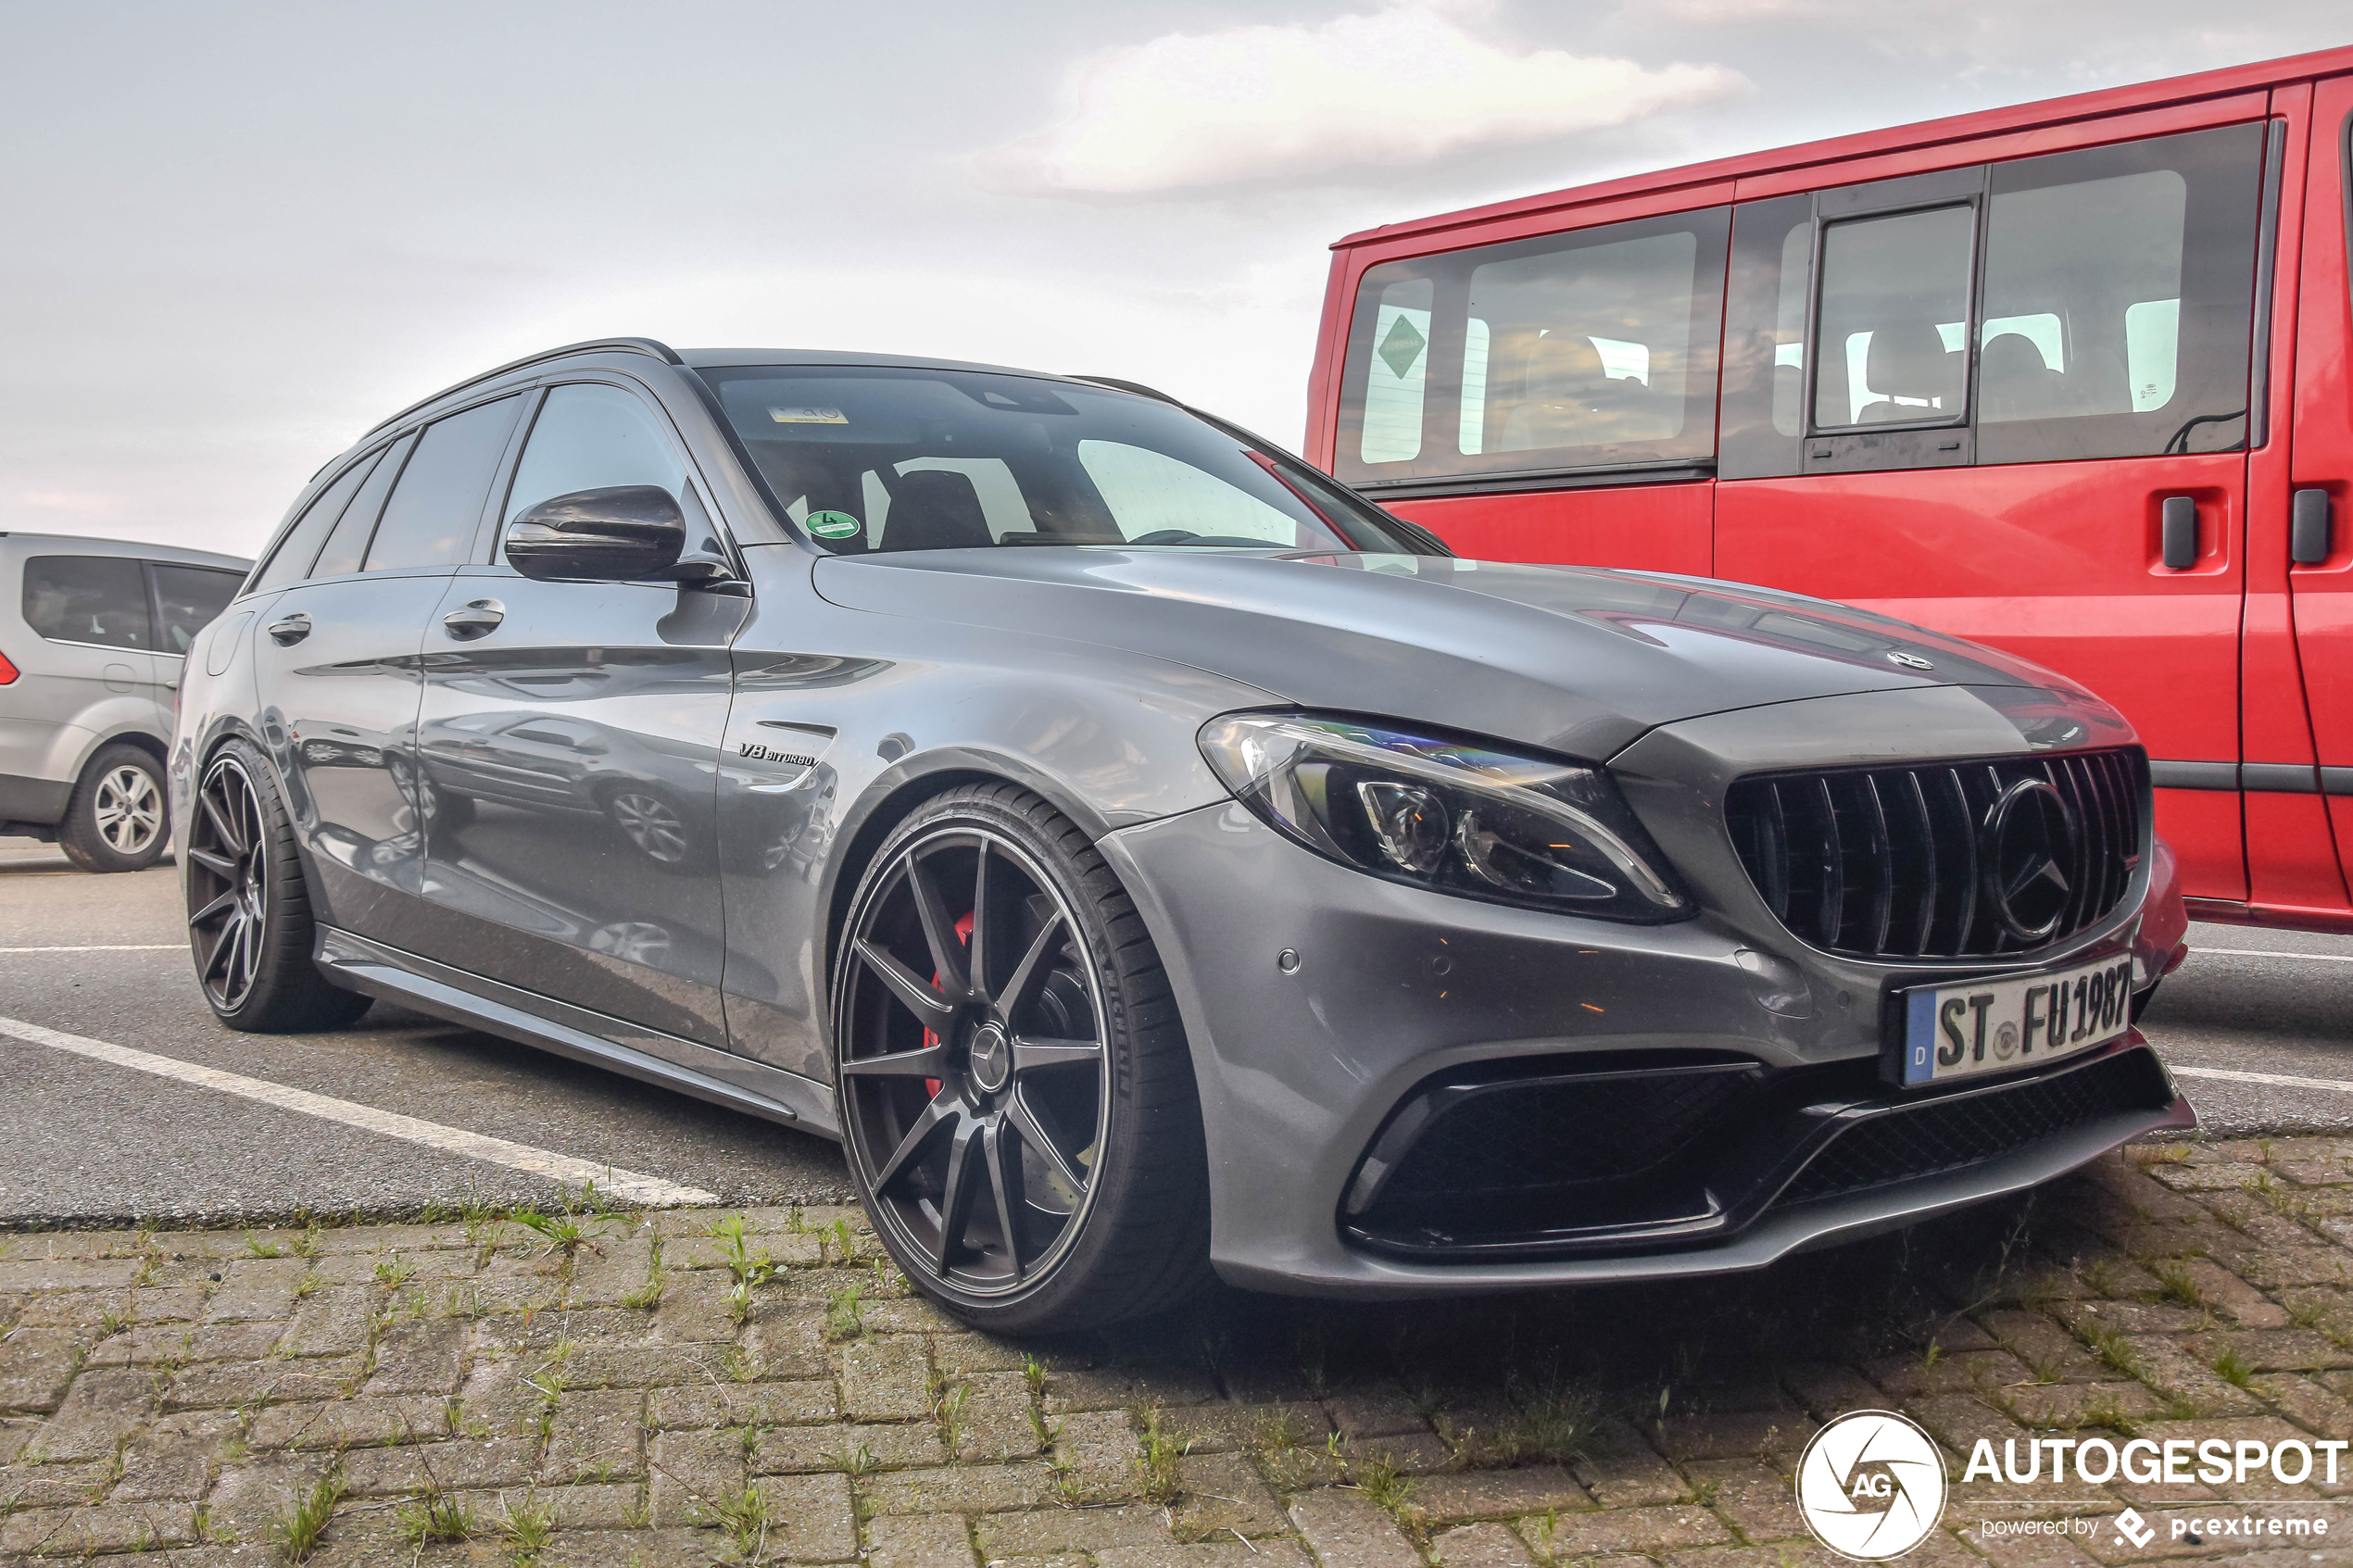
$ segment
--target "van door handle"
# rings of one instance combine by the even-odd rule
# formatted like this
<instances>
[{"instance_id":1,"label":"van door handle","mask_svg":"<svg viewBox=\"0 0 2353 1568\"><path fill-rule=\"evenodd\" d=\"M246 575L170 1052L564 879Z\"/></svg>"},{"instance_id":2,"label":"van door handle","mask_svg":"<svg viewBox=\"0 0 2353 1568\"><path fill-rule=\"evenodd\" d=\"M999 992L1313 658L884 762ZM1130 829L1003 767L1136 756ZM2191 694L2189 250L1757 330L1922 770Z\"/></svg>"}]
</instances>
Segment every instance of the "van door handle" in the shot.
<instances>
[{"instance_id":1,"label":"van door handle","mask_svg":"<svg viewBox=\"0 0 2353 1568\"><path fill-rule=\"evenodd\" d=\"M2192 496L2169 496L2163 500L2161 509L2161 563L2170 571L2186 571L2196 565L2199 552L2199 533L2197 502Z\"/></svg>"},{"instance_id":2,"label":"van door handle","mask_svg":"<svg viewBox=\"0 0 2353 1568\"><path fill-rule=\"evenodd\" d=\"M494 598L480 598L443 617L443 623L449 635L459 640L467 640L485 635L503 622L504 606Z\"/></svg>"},{"instance_id":3,"label":"van door handle","mask_svg":"<svg viewBox=\"0 0 2353 1568\"><path fill-rule=\"evenodd\" d=\"M281 646L292 646L308 636L312 623L307 613L296 612L269 625L266 629L268 634Z\"/></svg>"},{"instance_id":4,"label":"van door handle","mask_svg":"<svg viewBox=\"0 0 2353 1568\"><path fill-rule=\"evenodd\" d=\"M2296 491L2293 495L2291 518L2291 562L2309 566L2322 564L2334 551L2332 498L2327 491L2314 487Z\"/></svg>"}]
</instances>

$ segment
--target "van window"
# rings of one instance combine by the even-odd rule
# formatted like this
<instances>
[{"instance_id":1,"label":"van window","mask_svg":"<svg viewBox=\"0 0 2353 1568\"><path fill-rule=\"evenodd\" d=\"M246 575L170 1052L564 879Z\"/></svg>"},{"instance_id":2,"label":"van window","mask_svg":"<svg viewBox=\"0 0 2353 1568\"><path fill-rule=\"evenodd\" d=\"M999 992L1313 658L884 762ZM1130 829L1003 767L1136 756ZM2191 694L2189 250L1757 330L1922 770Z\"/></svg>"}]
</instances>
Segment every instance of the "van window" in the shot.
<instances>
[{"instance_id":1,"label":"van window","mask_svg":"<svg viewBox=\"0 0 2353 1568\"><path fill-rule=\"evenodd\" d=\"M1828 225L1822 243L1821 284L1813 418L1817 429L1894 423L1952 422L1962 417L1967 379L1966 332L1975 220L1974 207L1957 205L1919 211L1851 220Z\"/></svg>"},{"instance_id":2,"label":"van window","mask_svg":"<svg viewBox=\"0 0 2353 1568\"><path fill-rule=\"evenodd\" d=\"M361 484L365 482L382 454L371 453L351 465L318 495L283 538L254 583L256 592L281 587L308 576L329 531L334 527Z\"/></svg>"},{"instance_id":3,"label":"van window","mask_svg":"<svg viewBox=\"0 0 2353 1568\"><path fill-rule=\"evenodd\" d=\"M216 618L235 596L242 580L238 574L217 570L163 563L150 563L158 652L182 656L204 627Z\"/></svg>"},{"instance_id":4,"label":"van window","mask_svg":"<svg viewBox=\"0 0 2353 1568\"><path fill-rule=\"evenodd\" d=\"M44 556L26 559L22 583L22 616L28 625L44 639L144 651L153 646L147 594L141 561L124 557Z\"/></svg>"},{"instance_id":5,"label":"van window","mask_svg":"<svg viewBox=\"0 0 2353 1568\"><path fill-rule=\"evenodd\" d=\"M1587 469L1705 459L1714 449L1716 362L1730 214L1714 208L1374 267L1361 281L1343 375L1339 475L1370 486L1463 475Z\"/></svg>"},{"instance_id":6,"label":"van window","mask_svg":"<svg viewBox=\"0 0 2353 1568\"><path fill-rule=\"evenodd\" d=\"M1978 460L1982 463L2229 450L2244 445L2263 128L2246 125L1995 165L1992 171L1986 220L1978 396Z\"/></svg>"},{"instance_id":7,"label":"van window","mask_svg":"<svg viewBox=\"0 0 2353 1568\"><path fill-rule=\"evenodd\" d=\"M388 448L359 487L321 549L309 575L318 579L359 571L388 492L399 474L416 438L407 435Z\"/></svg>"},{"instance_id":8,"label":"van window","mask_svg":"<svg viewBox=\"0 0 2353 1568\"><path fill-rule=\"evenodd\" d=\"M481 405L428 425L391 495L366 554L364 571L454 566L472 546L491 481L504 453L522 398L516 395Z\"/></svg>"}]
</instances>

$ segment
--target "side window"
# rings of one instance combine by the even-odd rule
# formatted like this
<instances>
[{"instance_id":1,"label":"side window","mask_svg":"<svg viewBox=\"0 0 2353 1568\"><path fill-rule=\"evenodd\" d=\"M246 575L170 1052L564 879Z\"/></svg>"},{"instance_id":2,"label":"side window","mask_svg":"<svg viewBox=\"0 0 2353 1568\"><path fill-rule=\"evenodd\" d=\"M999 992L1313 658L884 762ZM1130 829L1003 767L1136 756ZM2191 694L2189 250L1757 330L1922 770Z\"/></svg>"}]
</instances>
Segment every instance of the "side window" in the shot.
<instances>
[{"instance_id":1,"label":"side window","mask_svg":"<svg viewBox=\"0 0 2353 1568\"><path fill-rule=\"evenodd\" d=\"M1992 463L2232 450L2245 444L2264 127L2251 124L1995 165L1990 180L1979 342L1977 461Z\"/></svg>"},{"instance_id":2,"label":"side window","mask_svg":"<svg viewBox=\"0 0 2353 1568\"><path fill-rule=\"evenodd\" d=\"M1808 194L1748 203L1735 210L1728 279L1718 460L1718 477L1730 479L1795 473L1806 404L1806 336L1811 288L1815 199Z\"/></svg>"},{"instance_id":3,"label":"side window","mask_svg":"<svg viewBox=\"0 0 2353 1568\"><path fill-rule=\"evenodd\" d=\"M521 405L521 396L508 396L455 414L427 426L392 493L365 557L365 571L456 565L473 543L485 497Z\"/></svg>"},{"instance_id":4,"label":"side window","mask_svg":"<svg viewBox=\"0 0 2353 1568\"><path fill-rule=\"evenodd\" d=\"M1361 281L1344 374L1338 474L1371 486L1453 476L1701 461L1714 452L1717 361L1729 211L1714 208L1374 267Z\"/></svg>"},{"instance_id":5,"label":"side window","mask_svg":"<svg viewBox=\"0 0 2353 1568\"><path fill-rule=\"evenodd\" d=\"M1828 225L1823 237L1812 415L1816 431L1893 423L1951 423L1964 415L1974 206L1956 205L1891 215L1856 218Z\"/></svg>"},{"instance_id":6,"label":"side window","mask_svg":"<svg viewBox=\"0 0 2353 1568\"><path fill-rule=\"evenodd\" d=\"M280 543L254 583L257 591L277 588L307 578L325 539L351 502L354 494L368 478L382 454L371 453L351 465L314 499Z\"/></svg>"},{"instance_id":7,"label":"side window","mask_svg":"<svg viewBox=\"0 0 2353 1568\"><path fill-rule=\"evenodd\" d=\"M153 646L146 587L141 561L126 558L45 555L26 559L22 585L22 615L28 625L44 639L145 651Z\"/></svg>"},{"instance_id":8,"label":"side window","mask_svg":"<svg viewBox=\"0 0 2353 1568\"><path fill-rule=\"evenodd\" d=\"M686 477L668 433L643 402L623 389L602 383L577 383L551 388L541 407L511 483L503 515L508 521L546 499L580 491L624 485L655 485L679 495Z\"/></svg>"},{"instance_id":9,"label":"side window","mask_svg":"<svg viewBox=\"0 0 2353 1568\"><path fill-rule=\"evenodd\" d=\"M232 572L165 563L149 563L158 651L173 655L184 654L199 632L220 613L235 596L242 578Z\"/></svg>"},{"instance_id":10,"label":"side window","mask_svg":"<svg viewBox=\"0 0 2353 1568\"><path fill-rule=\"evenodd\" d=\"M416 438L408 435L388 448L359 486L323 544L309 576L322 578L359 571L387 494L400 472Z\"/></svg>"}]
</instances>

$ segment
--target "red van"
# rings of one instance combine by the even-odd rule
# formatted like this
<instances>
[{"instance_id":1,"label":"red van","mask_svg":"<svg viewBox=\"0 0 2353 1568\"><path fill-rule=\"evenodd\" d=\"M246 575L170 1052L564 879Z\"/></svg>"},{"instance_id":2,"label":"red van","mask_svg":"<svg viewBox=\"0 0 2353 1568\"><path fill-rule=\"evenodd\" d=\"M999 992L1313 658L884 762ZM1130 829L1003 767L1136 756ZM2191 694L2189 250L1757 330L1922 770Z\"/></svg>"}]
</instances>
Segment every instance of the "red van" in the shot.
<instances>
[{"instance_id":1,"label":"red van","mask_svg":"<svg viewBox=\"0 0 2353 1568\"><path fill-rule=\"evenodd\" d=\"M1852 603L2014 650L2086 683L2129 714L2152 753L2159 826L2179 851L2193 912L2209 919L2353 931L2345 859L2353 849L2353 318L2347 264L2353 47L1721 160L1376 229L1336 245L1309 404L1309 457L1471 557L1620 566L1752 582Z\"/></svg>"}]
</instances>

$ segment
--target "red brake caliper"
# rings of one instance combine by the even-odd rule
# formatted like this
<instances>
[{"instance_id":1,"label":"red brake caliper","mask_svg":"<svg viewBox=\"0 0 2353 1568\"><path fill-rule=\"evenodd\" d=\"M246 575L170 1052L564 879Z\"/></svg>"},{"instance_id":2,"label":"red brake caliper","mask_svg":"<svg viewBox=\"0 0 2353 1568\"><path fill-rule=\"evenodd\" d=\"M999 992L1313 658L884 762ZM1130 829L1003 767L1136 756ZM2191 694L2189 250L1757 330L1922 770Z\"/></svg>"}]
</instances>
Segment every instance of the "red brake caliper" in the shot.
<instances>
[{"instance_id":1,"label":"red brake caliper","mask_svg":"<svg viewBox=\"0 0 2353 1568\"><path fill-rule=\"evenodd\" d=\"M955 927L956 934L969 945L974 917L968 913L957 921ZM925 1081L928 1097L937 1097L942 1085L941 1080L927 1077ZM924 1033L924 1047L928 1048L940 1043L935 1033L926 1028ZM931 979L936 987L940 982L940 976L936 970Z\"/></svg>"}]
</instances>

